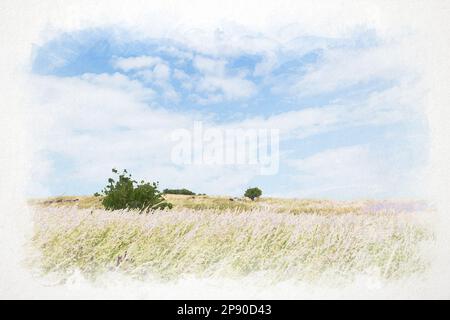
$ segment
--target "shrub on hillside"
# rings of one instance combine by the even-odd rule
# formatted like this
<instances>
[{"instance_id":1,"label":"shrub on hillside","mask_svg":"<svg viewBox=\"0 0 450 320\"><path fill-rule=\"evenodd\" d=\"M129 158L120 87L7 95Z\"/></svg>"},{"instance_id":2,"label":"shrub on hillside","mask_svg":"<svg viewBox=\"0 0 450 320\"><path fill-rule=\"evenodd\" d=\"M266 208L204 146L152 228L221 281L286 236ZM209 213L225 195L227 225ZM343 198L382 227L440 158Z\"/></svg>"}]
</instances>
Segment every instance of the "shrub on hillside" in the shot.
<instances>
[{"instance_id":1,"label":"shrub on hillside","mask_svg":"<svg viewBox=\"0 0 450 320\"><path fill-rule=\"evenodd\" d=\"M250 188L246 190L244 196L249 198L253 201L255 198L259 198L262 194L262 192L259 188L255 187L256 188Z\"/></svg>"},{"instance_id":2,"label":"shrub on hillside","mask_svg":"<svg viewBox=\"0 0 450 320\"><path fill-rule=\"evenodd\" d=\"M184 189L164 189L163 192L165 194L172 194L189 195L195 195L197 194L187 189L183 188Z\"/></svg>"},{"instance_id":3,"label":"shrub on hillside","mask_svg":"<svg viewBox=\"0 0 450 320\"><path fill-rule=\"evenodd\" d=\"M142 181L139 183L132 179L131 175L125 169L121 175L116 169L112 169L112 172L119 176L117 181L112 178L108 178L108 184L104 189L101 194L97 193L96 196L103 195L102 204L108 210L117 210L121 209L138 210L141 212L159 209L172 208L172 204L166 202L162 194L158 189L158 184L154 182L150 183Z\"/></svg>"}]
</instances>

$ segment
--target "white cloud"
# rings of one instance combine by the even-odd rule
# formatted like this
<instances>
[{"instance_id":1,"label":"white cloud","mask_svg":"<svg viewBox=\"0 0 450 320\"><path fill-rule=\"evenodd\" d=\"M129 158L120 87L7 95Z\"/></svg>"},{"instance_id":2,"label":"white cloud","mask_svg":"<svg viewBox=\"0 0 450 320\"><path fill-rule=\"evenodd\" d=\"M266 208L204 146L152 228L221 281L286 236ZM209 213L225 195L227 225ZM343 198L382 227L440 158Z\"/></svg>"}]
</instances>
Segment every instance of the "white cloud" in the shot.
<instances>
[{"instance_id":1,"label":"white cloud","mask_svg":"<svg viewBox=\"0 0 450 320\"><path fill-rule=\"evenodd\" d=\"M155 78L163 81L167 81L169 79L170 75L170 67L166 64L157 64L153 70L153 71Z\"/></svg>"},{"instance_id":2,"label":"white cloud","mask_svg":"<svg viewBox=\"0 0 450 320\"><path fill-rule=\"evenodd\" d=\"M236 77L224 77L206 76L199 81L196 86L196 91L200 93L205 93L210 94L219 93L219 97L224 100L236 100L250 97L256 93L256 86L250 81L242 78Z\"/></svg>"},{"instance_id":3,"label":"white cloud","mask_svg":"<svg viewBox=\"0 0 450 320\"><path fill-rule=\"evenodd\" d=\"M113 64L115 68L120 69L124 71L128 71L152 67L158 64L162 63L162 62L161 58L157 57L149 56L139 56L135 57L121 58L116 58L113 60Z\"/></svg>"},{"instance_id":4,"label":"white cloud","mask_svg":"<svg viewBox=\"0 0 450 320\"><path fill-rule=\"evenodd\" d=\"M181 20L176 29L156 28L154 22L146 26L142 22L130 36L140 40L168 38L181 46L162 46L159 50L177 59L174 66L156 56L118 57L111 62L118 70L131 72L130 78L118 73L111 75L87 75L59 80L48 78L44 80L42 103L53 116L54 131L64 138L53 140L48 136L47 147L76 159L80 177L100 177L96 173L116 161L131 165L159 178L166 176L169 181L188 181L191 185L212 187L223 173L230 186L239 184L239 177L244 171L236 168L229 171L210 168L204 172L202 181L198 181L199 171L183 168L175 168L168 163L168 143L162 142L174 128L191 127L193 119L200 120L203 114L190 115L162 112L153 101L157 92L171 101L179 101L180 95L170 83L171 78L178 80L183 88L190 91L190 97L201 104L207 104L248 99L257 93L260 88L249 79L250 70L239 71L230 69L227 63L230 59L243 54L255 54L263 57L253 71L253 76L260 76L270 83L273 70L283 62L283 58L302 54L317 48L324 49L323 59L320 65L308 70L305 76L296 75L293 86L285 86L285 92L302 95L314 94L331 91L379 77L385 79L395 79L409 62L402 63L402 56L406 47L400 43L398 47L384 44L380 48L356 49L331 49L328 43L351 36L352 30L344 27L338 31L323 21L319 23L310 20L306 23L288 25L284 22L273 29L271 24L264 27L239 26L221 22L221 28L202 27L198 29L186 26ZM344 101L335 101L329 105L281 113L268 117L255 117L225 124L220 127L235 127L277 128L281 130L283 139L300 139L340 128L361 125L391 123L404 120L418 96L415 88L409 93L410 83L403 81L400 85L389 90L371 93L368 97ZM191 60L199 74L188 74L182 70L181 63ZM280 76L281 85L290 84ZM141 81L152 88L143 87ZM361 19L355 14L354 19ZM151 164L148 169L144 164Z\"/></svg>"},{"instance_id":5,"label":"white cloud","mask_svg":"<svg viewBox=\"0 0 450 320\"><path fill-rule=\"evenodd\" d=\"M194 87L196 94L193 96L196 101L201 104L205 104L216 103L224 101L230 101L248 98L255 94L257 90L256 85L251 81L245 78L245 73L241 73L234 75L228 75L229 72L226 67L227 62L223 59L212 59L200 56L196 56L193 61L194 66L202 75L198 78L190 78L190 80L194 82ZM185 82L187 80L182 73L177 76L184 78Z\"/></svg>"},{"instance_id":6,"label":"white cloud","mask_svg":"<svg viewBox=\"0 0 450 320\"><path fill-rule=\"evenodd\" d=\"M293 160L289 161L290 165L294 167L298 172L293 176L305 187L298 191L298 196L316 197L319 196L344 198L363 197L369 195L373 197L397 194L395 188L399 186L402 181L399 176L399 172L389 169L383 158L379 158L377 154L372 154L368 145L357 145L355 146L343 147L325 150L305 158L298 160Z\"/></svg>"},{"instance_id":7,"label":"white cloud","mask_svg":"<svg viewBox=\"0 0 450 320\"><path fill-rule=\"evenodd\" d=\"M174 78L180 81L189 80L190 80L190 76L188 74L183 71L179 69L175 69L174 72Z\"/></svg>"},{"instance_id":8,"label":"white cloud","mask_svg":"<svg viewBox=\"0 0 450 320\"><path fill-rule=\"evenodd\" d=\"M345 147L325 150L308 157L296 161L292 161L296 168L306 176L312 176L316 178L327 179L331 179L342 178L342 183L348 183L349 180L344 178L356 179L364 181L367 180L367 176L372 174L367 165L370 160L368 146L355 145L355 146Z\"/></svg>"},{"instance_id":9,"label":"white cloud","mask_svg":"<svg viewBox=\"0 0 450 320\"><path fill-rule=\"evenodd\" d=\"M193 62L194 67L199 70L202 74L207 75L213 75L222 76L225 74L225 70L226 62L224 59L212 59L200 56L197 55L194 59Z\"/></svg>"},{"instance_id":10,"label":"white cloud","mask_svg":"<svg viewBox=\"0 0 450 320\"><path fill-rule=\"evenodd\" d=\"M374 47L359 49L330 49L325 51L323 57L323 61L309 68L308 72L297 80L288 90L291 94L300 96L315 95L334 91L358 84L363 84L369 81L379 80L398 81L404 79L407 75L411 76L411 69L405 64L403 51L397 42L395 45L389 44Z\"/></svg>"},{"instance_id":11,"label":"white cloud","mask_svg":"<svg viewBox=\"0 0 450 320\"><path fill-rule=\"evenodd\" d=\"M112 62L115 67L124 71L132 71L134 76L144 82L146 86L150 86L160 93L162 97L172 102L178 102L180 99L179 95L170 82L171 74L171 69L168 63L159 57L151 56L138 56L140 57L122 58L117 58Z\"/></svg>"},{"instance_id":12,"label":"white cloud","mask_svg":"<svg viewBox=\"0 0 450 320\"><path fill-rule=\"evenodd\" d=\"M143 102L143 96L139 93L141 89L135 82L122 75L97 75L88 74L78 77L61 78L50 76L33 76L30 80L35 103L31 117L35 120L35 127L32 128L36 143L35 147L36 163L43 163L45 171L50 175L55 175L55 168L47 162L47 153L56 154L70 162L69 172L64 178L72 184L80 183L86 186L102 184L109 175L111 167L128 168L137 177L160 182L164 187L178 186L189 187L198 191L233 194L237 189L241 189L258 173L246 168L218 166L181 166L172 164L170 155L173 144L170 138L173 130L184 128L192 128L193 122L199 120L198 115L174 113Z\"/></svg>"},{"instance_id":13,"label":"white cloud","mask_svg":"<svg viewBox=\"0 0 450 320\"><path fill-rule=\"evenodd\" d=\"M100 183L109 173L110 168L115 166L129 168L139 176L160 181L165 186L188 184L197 190L212 192L233 194L245 186L258 173L247 168L219 166L181 167L172 165L170 159L171 143L169 138L172 131L181 128L192 128L193 120L198 120L198 116L177 114L161 110L141 102L144 96L139 92L143 89L135 82L122 75L95 75L87 74L82 76L62 79L55 77L33 77L36 106L34 118L40 123L35 129L36 141L42 142L38 150L60 154L69 159L76 169L68 178L83 181L83 183ZM241 121L224 126L216 126L204 118L205 125L220 128L244 128L254 126L265 128L278 126L286 129L287 133L304 127L313 126L319 123L326 127L326 122L318 113L315 117L308 114L313 110L307 110L300 114L287 113L264 119Z\"/></svg>"},{"instance_id":14,"label":"white cloud","mask_svg":"<svg viewBox=\"0 0 450 320\"><path fill-rule=\"evenodd\" d=\"M193 53L188 51L182 50L178 48L175 46L162 46L158 48L158 52L162 52L167 54L178 59L178 63L183 63L187 61L188 60L192 60L193 58Z\"/></svg>"},{"instance_id":15,"label":"white cloud","mask_svg":"<svg viewBox=\"0 0 450 320\"><path fill-rule=\"evenodd\" d=\"M284 112L267 117L251 117L229 125L236 125L243 128L271 128L280 130L282 139L302 139L310 136L319 134L346 127L351 127L367 125L383 125L404 122L408 122L421 115L419 111L423 103L419 89L416 83L404 84L380 91L375 91L367 95L356 99L337 101L333 103L319 107L307 107L300 110Z\"/></svg>"},{"instance_id":16,"label":"white cloud","mask_svg":"<svg viewBox=\"0 0 450 320\"><path fill-rule=\"evenodd\" d=\"M170 81L171 73L171 69L169 65L165 62L161 62L156 64L152 69L147 69L141 70L136 72L135 75L140 79L147 85L151 86L160 93L161 96L171 102L180 102L180 96L173 86Z\"/></svg>"},{"instance_id":17,"label":"white cloud","mask_svg":"<svg viewBox=\"0 0 450 320\"><path fill-rule=\"evenodd\" d=\"M80 79L104 89L109 89L123 91L128 93L140 99L150 99L154 98L156 94L155 91L148 87L144 87L140 81L133 80L124 75L120 73L109 74L105 73L99 74L92 74L88 73L81 76L80 75Z\"/></svg>"},{"instance_id":18,"label":"white cloud","mask_svg":"<svg viewBox=\"0 0 450 320\"><path fill-rule=\"evenodd\" d=\"M175 69L173 73L173 78L181 82L181 86L183 89L191 91L193 89L194 83L194 79L186 73L183 71L179 69Z\"/></svg>"},{"instance_id":19,"label":"white cloud","mask_svg":"<svg viewBox=\"0 0 450 320\"><path fill-rule=\"evenodd\" d=\"M44 144L39 149L62 154L73 161L77 171L72 173L74 178L93 182L102 180L112 166L132 168L150 179L159 180L165 185L184 182L199 190L213 190L214 183L231 186L229 190L224 188L221 193L233 193L238 187L247 183L258 174L243 168L203 168L202 179L198 179L198 170L191 167L180 168L170 164L171 143L167 140L172 130L180 128L191 128L193 121L203 119L201 114L181 114L161 110L154 101L156 94L154 90L144 86L142 82L119 73L109 74L87 74L77 77L36 77L33 82L36 86L40 109L36 119L42 118L41 127L51 131L41 131L37 136L41 136ZM418 90L412 84L404 82L398 86L349 101L338 101L329 105L281 113L268 117L253 117L217 126L219 128L280 128L282 139L298 139L340 128L361 125L391 123L407 119L412 108L419 100ZM178 69L174 69L173 77L185 84L191 84L198 103L207 103L245 99L255 94L257 87L245 78L245 74L230 74L223 59L197 59L196 65L202 75L189 75ZM161 60L132 74L143 80L144 72L148 72L145 82L153 81L150 85L157 86L168 99L178 100L178 94L167 80L171 73L165 62ZM215 126L205 116L204 121L208 126ZM311 167L313 160L302 164ZM364 153L360 150L359 158L364 159Z\"/></svg>"},{"instance_id":20,"label":"white cloud","mask_svg":"<svg viewBox=\"0 0 450 320\"><path fill-rule=\"evenodd\" d=\"M265 55L264 54L262 61L257 64L256 65L254 71L254 76L265 76L271 73L272 70L279 65L279 63L276 55L272 52L269 53Z\"/></svg>"},{"instance_id":21,"label":"white cloud","mask_svg":"<svg viewBox=\"0 0 450 320\"><path fill-rule=\"evenodd\" d=\"M158 84L162 83L166 83L170 78L171 70L169 66L165 63L158 63L154 65L153 69L145 69L139 71L135 74L145 81L150 83L154 82Z\"/></svg>"}]
</instances>

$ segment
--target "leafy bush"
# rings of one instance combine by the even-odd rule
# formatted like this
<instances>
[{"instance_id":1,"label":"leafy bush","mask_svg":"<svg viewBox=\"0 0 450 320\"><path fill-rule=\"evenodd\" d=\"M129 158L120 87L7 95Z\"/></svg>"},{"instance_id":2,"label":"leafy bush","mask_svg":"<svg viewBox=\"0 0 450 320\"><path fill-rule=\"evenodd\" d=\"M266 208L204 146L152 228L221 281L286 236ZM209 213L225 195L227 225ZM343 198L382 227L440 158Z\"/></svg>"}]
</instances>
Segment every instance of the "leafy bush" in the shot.
<instances>
[{"instance_id":1,"label":"leafy bush","mask_svg":"<svg viewBox=\"0 0 450 320\"><path fill-rule=\"evenodd\" d=\"M187 189L183 188L184 189L164 189L163 192L165 194L173 194L190 195L195 195L197 194Z\"/></svg>"},{"instance_id":2,"label":"leafy bush","mask_svg":"<svg viewBox=\"0 0 450 320\"><path fill-rule=\"evenodd\" d=\"M158 189L158 184L141 181L140 183L132 179L131 175L125 169L121 175L116 169L112 169L112 172L118 176L118 180L116 181L112 178L107 179L109 184L102 190L102 194L96 193L96 196L104 195L102 202L103 206L108 210L120 210L118 209L138 210L141 212L159 209L172 208L172 204L166 202L162 194Z\"/></svg>"},{"instance_id":3,"label":"leafy bush","mask_svg":"<svg viewBox=\"0 0 450 320\"><path fill-rule=\"evenodd\" d=\"M250 188L246 190L244 196L249 198L253 201L255 198L259 198L262 194L262 192L259 188L255 187L256 188Z\"/></svg>"}]
</instances>

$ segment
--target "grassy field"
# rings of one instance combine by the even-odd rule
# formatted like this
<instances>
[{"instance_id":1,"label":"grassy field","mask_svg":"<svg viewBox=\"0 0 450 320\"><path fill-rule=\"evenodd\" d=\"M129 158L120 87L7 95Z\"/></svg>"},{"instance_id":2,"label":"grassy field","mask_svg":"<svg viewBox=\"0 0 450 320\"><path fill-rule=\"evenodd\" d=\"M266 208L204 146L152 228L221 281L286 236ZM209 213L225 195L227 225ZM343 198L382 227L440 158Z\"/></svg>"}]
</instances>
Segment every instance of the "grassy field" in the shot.
<instances>
[{"instance_id":1,"label":"grassy field","mask_svg":"<svg viewBox=\"0 0 450 320\"><path fill-rule=\"evenodd\" d=\"M302 200L266 198L254 202L244 199L220 197L169 195L168 200L174 204L174 209L147 214L125 211L103 211L99 197L61 197L29 201L34 209L35 232L31 242L32 254L29 263L43 274L56 274L64 279L75 270L79 270L88 277L94 278L106 271L120 271L134 277L143 279L149 277L169 280L188 275L203 277L242 277L257 272L274 281L287 280L311 281L330 280L338 282L347 281L363 274L387 280L400 279L421 273L427 269L429 263L421 253L421 248L433 240L432 230L422 222L429 211L422 203L377 201L341 202L318 200Z\"/></svg>"},{"instance_id":2,"label":"grassy field","mask_svg":"<svg viewBox=\"0 0 450 320\"><path fill-rule=\"evenodd\" d=\"M424 203L416 202L392 202L386 201L382 202L378 201L333 201L310 199L292 199L270 198L262 198L255 201L245 198L227 197L196 195L197 196L175 195L164 195L168 201L174 205L174 210L187 209L192 209L196 211L209 209L222 211L226 210L245 211L258 209L265 210L269 210L275 213L306 214L325 215L348 214L358 214L371 212L388 211L396 212L401 211L416 211L425 207ZM60 208L69 207L75 207L81 209L104 209L101 203L102 197L86 196L61 196L42 199L35 199L28 201L32 206Z\"/></svg>"}]
</instances>

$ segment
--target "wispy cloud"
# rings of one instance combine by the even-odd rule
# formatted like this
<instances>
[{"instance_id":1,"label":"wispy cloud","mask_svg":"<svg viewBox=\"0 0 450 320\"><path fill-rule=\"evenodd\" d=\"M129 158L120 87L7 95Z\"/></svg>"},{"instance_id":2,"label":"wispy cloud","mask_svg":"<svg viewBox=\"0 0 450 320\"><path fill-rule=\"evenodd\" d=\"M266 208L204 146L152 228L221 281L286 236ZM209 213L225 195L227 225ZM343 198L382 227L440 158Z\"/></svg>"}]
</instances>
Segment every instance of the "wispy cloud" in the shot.
<instances>
[{"instance_id":1,"label":"wispy cloud","mask_svg":"<svg viewBox=\"0 0 450 320\"><path fill-rule=\"evenodd\" d=\"M399 81L408 75L408 68L404 65L401 51L398 45L391 44L359 49L348 48L331 50L325 51L320 63L311 66L304 76L300 76L298 80L288 88L288 93L300 96L315 95L332 92L338 90L378 80L391 81Z\"/></svg>"},{"instance_id":2,"label":"wispy cloud","mask_svg":"<svg viewBox=\"0 0 450 320\"><path fill-rule=\"evenodd\" d=\"M162 62L161 58L152 56L136 56L138 57L117 58L113 59L113 64L115 67L124 71L129 71L139 69L154 67L154 66L162 63Z\"/></svg>"},{"instance_id":3,"label":"wispy cloud","mask_svg":"<svg viewBox=\"0 0 450 320\"><path fill-rule=\"evenodd\" d=\"M113 48L95 72L81 72L76 75L34 75L32 81L35 88L36 117L47 130L36 130L41 158L50 175L57 175L61 166L67 168L65 175L92 190L98 187L112 166L126 167L152 180L158 180L165 185L188 186L200 191L234 194L254 180L273 190L298 189L297 195L330 194L340 197L385 194L397 180L383 177L393 159L379 151L386 147L386 153L393 141L383 137L362 142L356 137L333 145L326 137L329 133L350 131L356 128L369 137L377 130L388 137L391 129L395 131L394 137L402 138L402 132L392 128L415 122L420 117L421 89L414 71L402 56L402 42L375 42L358 47L348 35L337 39L299 36L295 29L283 30L275 42L271 36L243 32L233 33L231 29L210 34L211 41L190 36L175 42L152 40L152 46L133 52ZM283 159L280 176L261 179L257 170L240 166L181 166L170 163L170 134L175 129L192 127L194 121L202 121L205 127L221 129L252 128L280 129ZM303 153L304 141L314 138L318 143ZM408 157L401 157L405 167L411 168ZM282 179L283 185L277 187L275 181ZM52 159L48 154L59 155Z\"/></svg>"}]
</instances>

